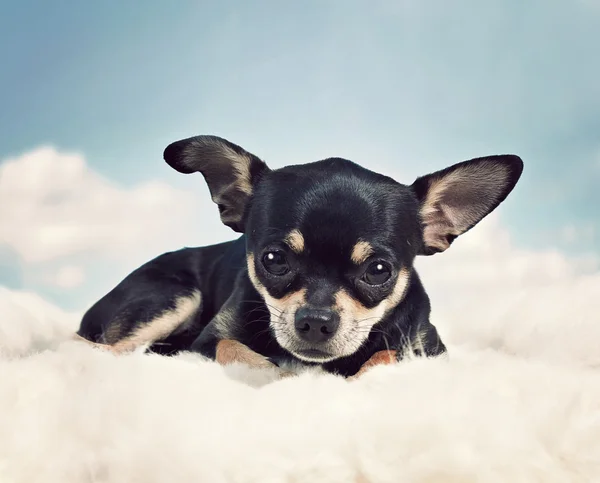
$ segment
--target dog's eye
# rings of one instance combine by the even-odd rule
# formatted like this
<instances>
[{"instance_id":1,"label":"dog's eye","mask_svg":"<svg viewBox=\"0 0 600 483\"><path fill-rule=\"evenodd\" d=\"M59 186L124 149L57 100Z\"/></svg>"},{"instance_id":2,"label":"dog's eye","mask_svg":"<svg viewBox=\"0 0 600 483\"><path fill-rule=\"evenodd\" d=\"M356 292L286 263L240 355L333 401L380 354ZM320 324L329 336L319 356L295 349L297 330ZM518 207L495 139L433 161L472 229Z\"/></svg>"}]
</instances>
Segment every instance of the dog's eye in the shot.
<instances>
[{"instance_id":1,"label":"dog's eye","mask_svg":"<svg viewBox=\"0 0 600 483\"><path fill-rule=\"evenodd\" d=\"M274 275L281 276L286 274L289 270L289 268L286 257L284 253L280 251L270 251L265 253L262 260L264 266L268 272Z\"/></svg>"},{"instance_id":2,"label":"dog's eye","mask_svg":"<svg viewBox=\"0 0 600 483\"><path fill-rule=\"evenodd\" d=\"M377 261L370 264L365 272L363 276L363 280L367 283L371 285L380 285L386 282L391 276L391 268L384 262Z\"/></svg>"}]
</instances>

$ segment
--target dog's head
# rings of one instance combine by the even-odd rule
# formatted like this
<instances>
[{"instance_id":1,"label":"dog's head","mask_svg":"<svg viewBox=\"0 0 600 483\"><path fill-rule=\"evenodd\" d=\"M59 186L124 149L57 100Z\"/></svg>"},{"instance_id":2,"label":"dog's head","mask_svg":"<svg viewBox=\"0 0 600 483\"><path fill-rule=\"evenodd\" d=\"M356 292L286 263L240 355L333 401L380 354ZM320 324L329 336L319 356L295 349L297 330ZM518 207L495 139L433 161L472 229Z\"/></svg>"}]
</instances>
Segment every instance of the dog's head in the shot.
<instances>
[{"instance_id":1,"label":"dog's head","mask_svg":"<svg viewBox=\"0 0 600 483\"><path fill-rule=\"evenodd\" d=\"M493 156L469 160L421 177L410 185L401 184L390 178L368 170L348 160L335 158L273 170L257 157L234 144L215 136L198 136L173 143L166 148L164 156L169 165L183 173L201 172L207 182L213 201L218 205L223 223L247 236L247 266L250 279L269 309L271 328L279 344L299 359L312 362L325 362L352 354L360 348L375 325L402 301L413 272L413 261L417 255L429 255L446 250L458 236L469 230L499 205L512 190L520 177L523 167L521 159L513 155Z\"/></svg>"}]
</instances>

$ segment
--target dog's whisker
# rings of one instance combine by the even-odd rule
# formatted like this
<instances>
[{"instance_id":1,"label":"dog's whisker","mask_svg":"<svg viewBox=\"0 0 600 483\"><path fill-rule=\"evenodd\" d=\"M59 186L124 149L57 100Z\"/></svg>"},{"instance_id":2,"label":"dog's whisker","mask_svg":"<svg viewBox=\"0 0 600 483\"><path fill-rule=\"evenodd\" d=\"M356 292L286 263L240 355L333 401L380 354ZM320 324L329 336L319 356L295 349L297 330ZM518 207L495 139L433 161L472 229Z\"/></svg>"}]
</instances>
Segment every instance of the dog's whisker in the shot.
<instances>
[{"instance_id":1,"label":"dog's whisker","mask_svg":"<svg viewBox=\"0 0 600 483\"><path fill-rule=\"evenodd\" d=\"M269 315L269 311L265 308L261 307L259 307L248 311L243 314L245 318L248 318L250 315L258 313L262 313L268 315Z\"/></svg>"},{"instance_id":2,"label":"dog's whisker","mask_svg":"<svg viewBox=\"0 0 600 483\"><path fill-rule=\"evenodd\" d=\"M260 331L255 334L257 337L271 332L270 328L268 327Z\"/></svg>"},{"instance_id":3,"label":"dog's whisker","mask_svg":"<svg viewBox=\"0 0 600 483\"><path fill-rule=\"evenodd\" d=\"M281 314L282 310L269 304L265 302L248 300L249 301L241 301L241 303L251 303L260 304L261 306L254 308L250 310L258 310L262 309L265 310L268 308L277 313Z\"/></svg>"},{"instance_id":4,"label":"dog's whisker","mask_svg":"<svg viewBox=\"0 0 600 483\"><path fill-rule=\"evenodd\" d=\"M372 316L374 317L369 317L361 319L357 319L355 322L355 323L359 323L371 320L376 320L382 318L378 316Z\"/></svg>"}]
</instances>

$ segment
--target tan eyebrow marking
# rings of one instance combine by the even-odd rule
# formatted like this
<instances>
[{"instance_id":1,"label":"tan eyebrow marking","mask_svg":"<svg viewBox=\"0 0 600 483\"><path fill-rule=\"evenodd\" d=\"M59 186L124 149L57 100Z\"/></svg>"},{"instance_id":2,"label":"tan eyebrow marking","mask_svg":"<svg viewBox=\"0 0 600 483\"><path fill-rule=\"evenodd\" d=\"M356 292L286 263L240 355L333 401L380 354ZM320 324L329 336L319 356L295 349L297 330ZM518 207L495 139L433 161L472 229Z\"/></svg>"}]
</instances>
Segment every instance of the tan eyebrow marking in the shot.
<instances>
[{"instance_id":1,"label":"tan eyebrow marking","mask_svg":"<svg viewBox=\"0 0 600 483\"><path fill-rule=\"evenodd\" d=\"M367 260L369 256L371 256L374 252L373 248L369 242L363 241L362 240L357 242L353 248L351 255L351 259L354 264L359 265Z\"/></svg>"},{"instance_id":2,"label":"tan eyebrow marking","mask_svg":"<svg viewBox=\"0 0 600 483\"><path fill-rule=\"evenodd\" d=\"M286 237L285 241L288 245L295 253L299 254L303 252L305 245L304 237L300 231L294 228Z\"/></svg>"}]
</instances>

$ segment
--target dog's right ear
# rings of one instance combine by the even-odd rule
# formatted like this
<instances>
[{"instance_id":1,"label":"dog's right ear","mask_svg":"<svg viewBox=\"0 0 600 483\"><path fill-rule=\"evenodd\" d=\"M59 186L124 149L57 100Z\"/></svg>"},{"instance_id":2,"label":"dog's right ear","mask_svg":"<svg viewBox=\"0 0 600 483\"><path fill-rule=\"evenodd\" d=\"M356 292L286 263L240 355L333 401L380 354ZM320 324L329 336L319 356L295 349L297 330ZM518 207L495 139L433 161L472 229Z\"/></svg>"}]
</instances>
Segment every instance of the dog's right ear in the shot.
<instances>
[{"instance_id":1,"label":"dog's right ear","mask_svg":"<svg viewBox=\"0 0 600 483\"><path fill-rule=\"evenodd\" d=\"M254 186L258 179L269 170L266 164L256 156L246 151L239 146L217 136L201 135L177 141L169 145L164 151L164 160L173 168L182 173L188 173L201 172L209 188L212 200L218 205L222 222L237 232L244 232L246 206L252 194Z\"/></svg>"},{"instance_id":2,"label":"dog's right ear","mask_svg":"<svg viewBox=\"0 0 600 483\"><path fill-rule=\"evenodd\" d=\"M454 239L469 230L495 209L511 192L520 178L523 170L523 163L520 157L513 155L497 155L470 159L431 174L420 177L411 186L420 203L420 215L423 227L423 244L420 254L427 255L445 251L452 243Z\"/></svg>"}]
</instances>

